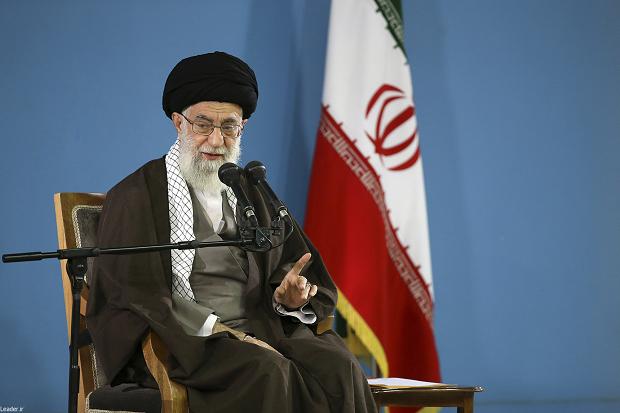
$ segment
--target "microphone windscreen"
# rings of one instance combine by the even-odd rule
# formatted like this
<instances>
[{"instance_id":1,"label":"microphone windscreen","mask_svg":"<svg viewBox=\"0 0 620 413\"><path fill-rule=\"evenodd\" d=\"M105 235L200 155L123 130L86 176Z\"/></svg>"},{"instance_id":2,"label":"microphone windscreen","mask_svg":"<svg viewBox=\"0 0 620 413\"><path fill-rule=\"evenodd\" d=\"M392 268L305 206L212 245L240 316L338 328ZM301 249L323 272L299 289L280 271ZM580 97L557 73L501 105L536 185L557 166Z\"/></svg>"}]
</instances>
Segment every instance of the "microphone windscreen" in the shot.
<instances>
[{"instance_id":1,"label":"microphone windscreen","mask_svg":"<svg viewBox=\"0 0 620 413\"><path fill-rule=\"evenodd\" d=\"M244 168L246 176L250 179L253 184L257 184L260 180L265 180L266 176L266 169L265 165L261 162L256 160L248 162Z\"/></svg>"},{"instance_id":2,"label":"microphone windscreen","mask_svg":"<svg viewBox=\"0 0 620 413\"><path fill-rule=\"evenodd\" d=\"M231 188L240 182L241 169L238 165L229 162L224 164L219 168L218 172L218 176L221 182L222 182Z\"/></svg>"}]
</instances>

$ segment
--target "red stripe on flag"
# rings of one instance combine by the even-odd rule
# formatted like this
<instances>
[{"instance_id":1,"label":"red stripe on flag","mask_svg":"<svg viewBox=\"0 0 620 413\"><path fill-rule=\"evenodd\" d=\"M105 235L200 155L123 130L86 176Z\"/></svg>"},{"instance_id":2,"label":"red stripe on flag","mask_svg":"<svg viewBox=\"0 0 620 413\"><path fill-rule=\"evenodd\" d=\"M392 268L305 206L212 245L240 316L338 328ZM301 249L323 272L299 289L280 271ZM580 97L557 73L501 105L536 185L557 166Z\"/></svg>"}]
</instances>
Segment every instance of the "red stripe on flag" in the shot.
<instances>
[{"instance_id":1,"label":"red stripe on flag","mask_svg":"<svg viewBox=\"0 0 620 413\"><path fill-rule=\"evenodd\" d=\"M324 107L318 135L312 174L305 227L314 244L318 247L336 283L348 300L376 335L386 353L390 375L439 382L439 368L432 327L432 301L429 291L416 267L399 241L389 219L379 178L366 159L334 120Z\"/></svg>"}]
</instances>

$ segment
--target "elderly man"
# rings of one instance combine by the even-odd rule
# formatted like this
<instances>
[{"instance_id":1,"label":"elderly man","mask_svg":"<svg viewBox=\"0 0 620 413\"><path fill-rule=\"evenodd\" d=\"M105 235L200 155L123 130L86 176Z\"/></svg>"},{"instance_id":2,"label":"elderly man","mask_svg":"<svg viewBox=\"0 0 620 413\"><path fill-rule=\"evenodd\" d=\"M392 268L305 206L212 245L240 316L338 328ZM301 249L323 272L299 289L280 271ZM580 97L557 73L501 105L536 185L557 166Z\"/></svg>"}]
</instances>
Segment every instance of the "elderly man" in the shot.
<instances>
[{"instance_id":1,"label":"elderly man","mask_svg":"<svg viewBox=\"0 0 620 413\"><path fill-rule=\"evenodd\" d=\"M332 331L316 336L316 323L333 312L337 296L336 289L317 252L296 224L295 232L283 245L265 253L247 252L235 246L121 256L102 256L96 260L92 275L87 324L106 375L113 384L130 381L147 386L156 386L141 356L140 342L150 328L161 336L171 353L168 367L171 379L188 386L190 411L227 412L364 412L376 410L369 388L356 360ZM165 157L151 161L109 190L100 221L98 245L102 247L176 242L194 239L209 241L237 239L241 215L233 192L218 180L217 171L224 162L238 162L243 128L256 107L258 91L254 72L241 60L225 53L217 52L183 59L170 73L164 89L163 108L177 131L178 138ZM272 212L256 189L242 180L242 184L255 208L259 224L268 226Z\"/></svg>"}]
</instances>

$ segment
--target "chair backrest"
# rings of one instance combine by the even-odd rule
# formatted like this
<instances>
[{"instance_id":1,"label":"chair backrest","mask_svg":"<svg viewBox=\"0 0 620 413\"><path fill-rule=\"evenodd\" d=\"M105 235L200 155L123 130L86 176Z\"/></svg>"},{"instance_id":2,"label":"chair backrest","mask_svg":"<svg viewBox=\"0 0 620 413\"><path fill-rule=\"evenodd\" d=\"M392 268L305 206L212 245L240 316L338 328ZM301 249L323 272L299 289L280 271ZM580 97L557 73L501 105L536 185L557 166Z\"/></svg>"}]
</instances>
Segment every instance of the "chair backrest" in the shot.
<instances>
[{"instance_id":1,"label":"chair backrest","mask_svg":"<svg viewBox=\"0 0 620 413\"><path fill-rule=\"evenodd\" d=\"M105 195L92 193L55 193L54 198L58 239L59 249L95 246L99 220ZM78 396L78 411L84 411L86 396L95 389L106 382L103 370L99 367L92 344L79 349L80 379L80 392ZM66 269L66 260L61 260L62 281L69 339L70 339L72 298L71 284ZM89 270L86 275L86 285L83 289L81 297L80 320L80 332L86 330L85 317L89 291L88 284L88 278L92 263L92 259L88 259L88 266Z\"/></svg>"}]
</instances>

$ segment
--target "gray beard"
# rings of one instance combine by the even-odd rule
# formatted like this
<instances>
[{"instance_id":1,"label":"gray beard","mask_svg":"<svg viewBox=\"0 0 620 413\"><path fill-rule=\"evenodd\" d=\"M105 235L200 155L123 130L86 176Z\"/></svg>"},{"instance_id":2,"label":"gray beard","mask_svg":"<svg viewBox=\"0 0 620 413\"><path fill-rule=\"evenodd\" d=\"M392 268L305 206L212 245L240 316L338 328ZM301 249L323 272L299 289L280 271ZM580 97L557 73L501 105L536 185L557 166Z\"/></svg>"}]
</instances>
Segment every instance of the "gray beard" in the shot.
<instances>
[{"instance_id":1,"label":"gray beard","mask_svg":"<svg viewBox=\"0 0 620 413\"><path fill-rule=\"evenodd\" d=\"M211 160L203 159L200 152L200 148L193 145L190 138L183 134L179 134L179 167L181 174L189 186L196 190L215 194L220 193L227 188L219 179L217 172L222 165L227 162L237 163L239 161L241 152L239 142L232 148L222 147L218 149L209 147L205 144L202 145L203 150L209 148L209 152L223 154L223 159L219 160Z\"/></svg>"}]
</instances>

